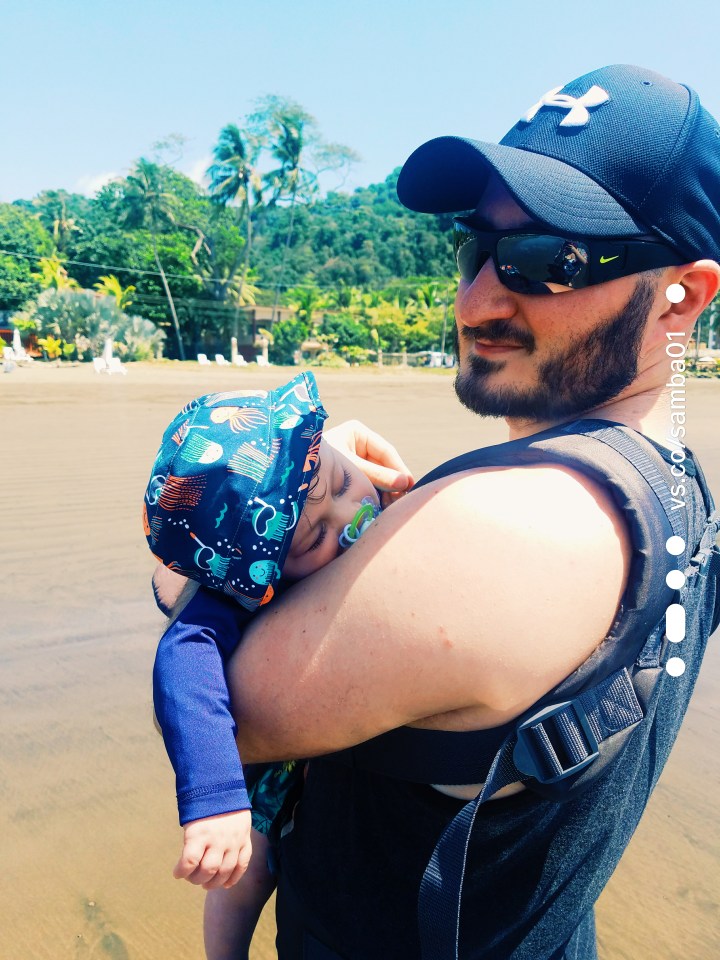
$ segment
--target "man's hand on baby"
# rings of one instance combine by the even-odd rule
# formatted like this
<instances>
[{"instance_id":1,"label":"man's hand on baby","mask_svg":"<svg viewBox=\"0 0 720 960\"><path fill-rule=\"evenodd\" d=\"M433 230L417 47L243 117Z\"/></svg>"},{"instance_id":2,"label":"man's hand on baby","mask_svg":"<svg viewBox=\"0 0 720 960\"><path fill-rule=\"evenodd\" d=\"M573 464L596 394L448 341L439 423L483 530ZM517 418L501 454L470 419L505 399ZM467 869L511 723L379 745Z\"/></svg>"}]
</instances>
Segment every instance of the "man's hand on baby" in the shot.
<instances>
[{"instance_id":1,"label":"man's hand on baby","mask_svg":"<svg viewBox=\"0 0 720 960\"><path fill-rule=\"evenodd\" d=\"M194 884L200 885L207 890L222 887L228 888L234 885L247 870L252 850L250 835L251 825L251 815L249 809L191 821L184 826L184 842L181 856L173 871L175 879L185 879Z\"/></svg>"},{"instance_id":2,"label":"man's hand on baby","mask_svg":"<svg viewBox=\"0 0 720 960\"><path fill-rule=\"evenodd\" d=\"M388 506L390 502L408 491L414 483L412 474L392 444L357 420L351 420L325 431L323 435L324 439L360 467L376 488L383 492L383 506Z\"/></svg>"}]
</instances>

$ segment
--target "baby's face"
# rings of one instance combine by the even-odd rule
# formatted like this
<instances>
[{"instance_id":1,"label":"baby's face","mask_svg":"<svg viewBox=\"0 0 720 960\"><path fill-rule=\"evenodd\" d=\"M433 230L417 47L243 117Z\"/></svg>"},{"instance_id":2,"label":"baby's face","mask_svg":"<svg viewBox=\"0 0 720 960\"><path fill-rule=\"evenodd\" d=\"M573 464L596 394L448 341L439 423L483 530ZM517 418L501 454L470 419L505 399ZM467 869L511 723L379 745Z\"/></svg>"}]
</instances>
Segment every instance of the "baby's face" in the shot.
<instances>
[{"instance_id":1,"label":"baby's face","mask_svg":"<svg viewBox=\"0 0 720 960\"><path fill-rule=\"evenodd\" d=\"M379 505L378 496L372 484L361 470L324 440L320 440L320 464L315 487L308 497L293 537L290 549L283 568L283 574L293 579L302 579L337 557L340 551L339 538L345 528L354 518L361 506L363 498L370 497L375 505Z\"/></svg>"}]
</instances>

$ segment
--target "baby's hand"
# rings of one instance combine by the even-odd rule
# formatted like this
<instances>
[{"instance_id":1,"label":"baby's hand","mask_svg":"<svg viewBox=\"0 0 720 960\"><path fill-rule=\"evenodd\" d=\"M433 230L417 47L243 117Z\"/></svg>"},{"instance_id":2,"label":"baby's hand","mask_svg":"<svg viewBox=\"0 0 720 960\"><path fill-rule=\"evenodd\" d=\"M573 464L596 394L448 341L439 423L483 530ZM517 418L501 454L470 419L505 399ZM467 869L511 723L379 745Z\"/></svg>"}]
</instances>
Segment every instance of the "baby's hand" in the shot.
<instances>
[{"instance_id":1,"label":"baby's hand","mask_svg":"<svg viewBox=\"0 0 720 960\"><path fill-rule=\"evenodd\" d=\"M251 815L249 810L242 810L192 821L184 825L184 842L181 856L173 871L175 879L183 878L208 890L220 887L230 888L239 880L247 869L252 851L250 835L251 825Z\"/></svg>"}]
</instances>

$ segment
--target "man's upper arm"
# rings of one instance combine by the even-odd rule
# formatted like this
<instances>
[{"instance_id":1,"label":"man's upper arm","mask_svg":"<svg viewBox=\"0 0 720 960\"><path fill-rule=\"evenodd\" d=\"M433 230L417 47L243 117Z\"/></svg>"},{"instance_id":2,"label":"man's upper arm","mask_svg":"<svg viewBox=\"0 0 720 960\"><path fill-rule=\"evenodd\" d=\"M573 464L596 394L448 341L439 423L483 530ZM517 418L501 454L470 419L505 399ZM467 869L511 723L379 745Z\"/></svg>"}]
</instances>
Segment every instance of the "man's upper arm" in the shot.
<instances>
[{"instance_id":1,"label":"man's upper arm","mask_svg":"<svg viewBox=\"0 0 720 960\"><path fill-rule=\"evenodd\" d=\"M606 493L586 478L565 468L543 467L490 469L459 475L419 489L384 512L350 551L288 592L252 623L230 667L229 678L241 749L248 760L311 755L347 746L395 727L433 717L437 726L491 726L518 714L585 660L611 626L627 574L629 551L625 529Z\"/></svg>"}]
</instances>

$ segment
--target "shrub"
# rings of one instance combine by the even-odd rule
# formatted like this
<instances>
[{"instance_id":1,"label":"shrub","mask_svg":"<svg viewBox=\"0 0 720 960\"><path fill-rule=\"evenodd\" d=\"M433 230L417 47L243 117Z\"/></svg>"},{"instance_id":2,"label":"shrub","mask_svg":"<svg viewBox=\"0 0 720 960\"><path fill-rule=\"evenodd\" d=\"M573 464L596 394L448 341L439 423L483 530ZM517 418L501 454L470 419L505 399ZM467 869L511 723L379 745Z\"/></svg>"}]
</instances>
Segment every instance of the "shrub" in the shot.
<instances>
[{"instance_id":1,"label":"shrub","mask_svg":"<svg viewBox=\"0 0 720 960\"><path fill-rule=\"evenodd\" d=\"M80 359L89 359L102 353L106 341L110 339L121 356L128 360L150 359L166 335L150 321L141 317L131 317L123 312L112 297L85 290L47 289L12 318L15 325L24 330L33 330L43 335L43 339L54 338L60 341L60 352L69 358L75 348Z\"/></svg>"}]
</instances>

